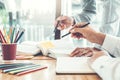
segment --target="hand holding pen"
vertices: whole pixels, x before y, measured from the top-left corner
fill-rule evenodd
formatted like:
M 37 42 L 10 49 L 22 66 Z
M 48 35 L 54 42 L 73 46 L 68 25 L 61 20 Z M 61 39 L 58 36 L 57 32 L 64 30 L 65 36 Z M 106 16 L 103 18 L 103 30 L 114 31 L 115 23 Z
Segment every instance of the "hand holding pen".
M 71 32 L 71 37 L 79 39 L 82 38 L 86 37 L 85 33 L 86 35 L 87 33 L 86 29 L 90 23 L 80 23 L 78 24 L 77 24 L 70 30 L 69 35 Z M 84 31 L 84 29 L 85 29 L 85 30 Z
M 71 36 L 74 38 L 79 38 L 77 39 L 84 38 L 89 41 L 93 43 L 98 43 L 98 40 L 102 41 L 104 40 L 100 40 L 103 38 L 100 38 L 105 36 L 102 36 L 102 33 L 100 33 L 91 28 L 91 26 L 89 25 L 85 26 L 87 27 L 81 28 L 76 28 L 76 27 L 70 30 Z M 81 35 L 82 36 L 78 37 L 75 35 L 73 34 L 76 33 L 80 33 Z M 86 24 L 84 23 L 79 23 L 81 24 L 77 24 L 77 26 L 81 26 Z M 76 25 L 75 24 L 75 26 L 76 26 Z
M 89 22 L 85 24 L 79 24 L 81 23 L 74 25 L 74 26 L 70 31 L 75 29 L 76 28 L 83 28 L 89 25 L 90 23 Z M 76 33 L 72 33 L 73 38 L 74 37 L 78 38 L 78 39 L 82 37 L 82 34 L 78 32 L 74 32 Z M 71 34 L 71 32 L 70 32 L 66 33 L 66 34 L 62 36 L 62 38 L 70 34 Z

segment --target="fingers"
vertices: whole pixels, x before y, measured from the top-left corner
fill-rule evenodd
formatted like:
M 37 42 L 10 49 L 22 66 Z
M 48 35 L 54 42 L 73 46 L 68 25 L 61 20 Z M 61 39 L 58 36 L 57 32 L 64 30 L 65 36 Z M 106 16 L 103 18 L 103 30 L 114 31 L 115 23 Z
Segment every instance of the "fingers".
M 83 35 L 79 33 L 73 33 L 72 32 L 71 37 L 79 39 L 84 37 L 83 36 Z
M 71 54 L 70 56 L 73 56 L 71 57 L 75 56 L 80 53 L 80 51 L 84 48 L 76 48 Z
M 85 29 L 81 28 L 74 28 L 70 29 L 70 32 L 73 33 L 83 33 L 83 30 Z
M 71 17 L 65 16 L 61 16 L 59 17 L 58 17 L 55 23 L 55 25 L 57 25 L 57 26 L 56 27 L 60 30 L 66 29 L 66 28 L 70 27 L 73 23 L 73 19 Z M 57 23 L 59 22 L 58 26 Z
M 83 34 L 83 30 L 79 28 L 73 28 L 69 31 L 71 32 L 71 37 L 79 39 L 84 37 Z M 82 34 L 81 35 L 81 33 L 82 33 Z
M 92 48 L 84 48 L 83 52 L 79 55 L 77 56 L 84 56 L 89 57 L 93 55 L 93 51 Z
M 66 27 L 66 25 L 61 23 L 60 22 L 57 28 L 57 29 L 62 30 L 64 30 Z
M 91 57 L 93 55 L 93 51 L 92 53 L 91 51 L 87 53 L 82 56 Z
M 74 36 L 79 37 L 85 33 L 83 32 L 87 29 L 83 29 L 87 26 L 88 26 L 89 23 L 82 22 L 80 23 L 79 23 L 75 25 L 74 26 L 71 30 L 70 28 L 70 32 L 74 34 L 76 33 L 76 35 Z
M 77 48 L 71 53 L 71 57 L 78 57 L 85 56 L 89 57 L 93 55 L 93 51 L 92 48 Z
M 61 20 L 57 20 L 55 24 L 55 26 L 58 28 L 56 29 L 63 30 L 66 28 L 66 23 Z

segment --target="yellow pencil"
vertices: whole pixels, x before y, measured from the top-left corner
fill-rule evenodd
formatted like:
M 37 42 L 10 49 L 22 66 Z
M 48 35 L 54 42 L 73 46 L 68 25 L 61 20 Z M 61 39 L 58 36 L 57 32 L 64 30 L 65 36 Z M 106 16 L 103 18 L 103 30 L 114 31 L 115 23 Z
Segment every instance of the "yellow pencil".
M 4 33 L 5 37 L 7 43 L 10 43 L 10 38 L 8 36 L 5 28 L 3 28 Z
M 9 30 L 9 35 L 8 36 L 10 40 L 11 37 L 11 36 L 13 28 L 11 26 Z M 11 42 L 12 41 L 10 41 L 10 42 Z

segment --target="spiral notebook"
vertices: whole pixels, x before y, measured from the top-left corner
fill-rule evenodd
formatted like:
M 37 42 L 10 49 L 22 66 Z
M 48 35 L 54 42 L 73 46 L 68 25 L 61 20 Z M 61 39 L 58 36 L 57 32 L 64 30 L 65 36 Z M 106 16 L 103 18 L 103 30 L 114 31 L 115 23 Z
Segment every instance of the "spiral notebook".
M 87 60 L 89 57 L 59 57 L 57 58 L 56 67 L 56 73 L 60 74 L 64 73 L 62 74 L 72 74 L 70 73 L 74 74 L 75 72 L 75 74 L 78 73 L 95 73 L 95 71 L 88 65 Z

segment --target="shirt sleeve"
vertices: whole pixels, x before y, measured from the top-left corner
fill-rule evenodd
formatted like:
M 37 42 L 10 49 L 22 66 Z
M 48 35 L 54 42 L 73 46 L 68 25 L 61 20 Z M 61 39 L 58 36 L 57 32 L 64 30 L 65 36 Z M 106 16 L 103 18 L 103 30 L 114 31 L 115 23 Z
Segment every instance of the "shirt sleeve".
M 75 23 L 82 22 L 90 22 L 95 18 L 96 14 L 96 0 L 83 0 L 83 5 L 82 12 L 78 14 L 77 14 L 74 16 L 73 17 L 75 21 Z
M 120 72 L 119 74 L 120 68 L 120 59 L 108 57 L 109 56 L 104 56 L 100 57 L 94 61 L 92 65 L 91 66 L 100 77 L 104 80 L 120 80 Z
M 120 1 L 118 0 L 103 0 L 102 4 L 104 8 L 101 10 L 102 14 L 101 18 L 101 22 L 99 23 L 101 23 L 99 28 L 100 32 L 101 32 L 115 36 L 116 36 L 120 35 L 118 33 L 120 29 L 119 28 L 120 25 L 119 14 L 118 8 L 120 4 L 119 5 Z
M 110 35 L 106 35 L 105 39 L 103 43 L 102 48 L 109 52 L 111 54 L 115 56 L 116 57 L 120 57 L 120 38 L 119 37 L 115 37 Z

